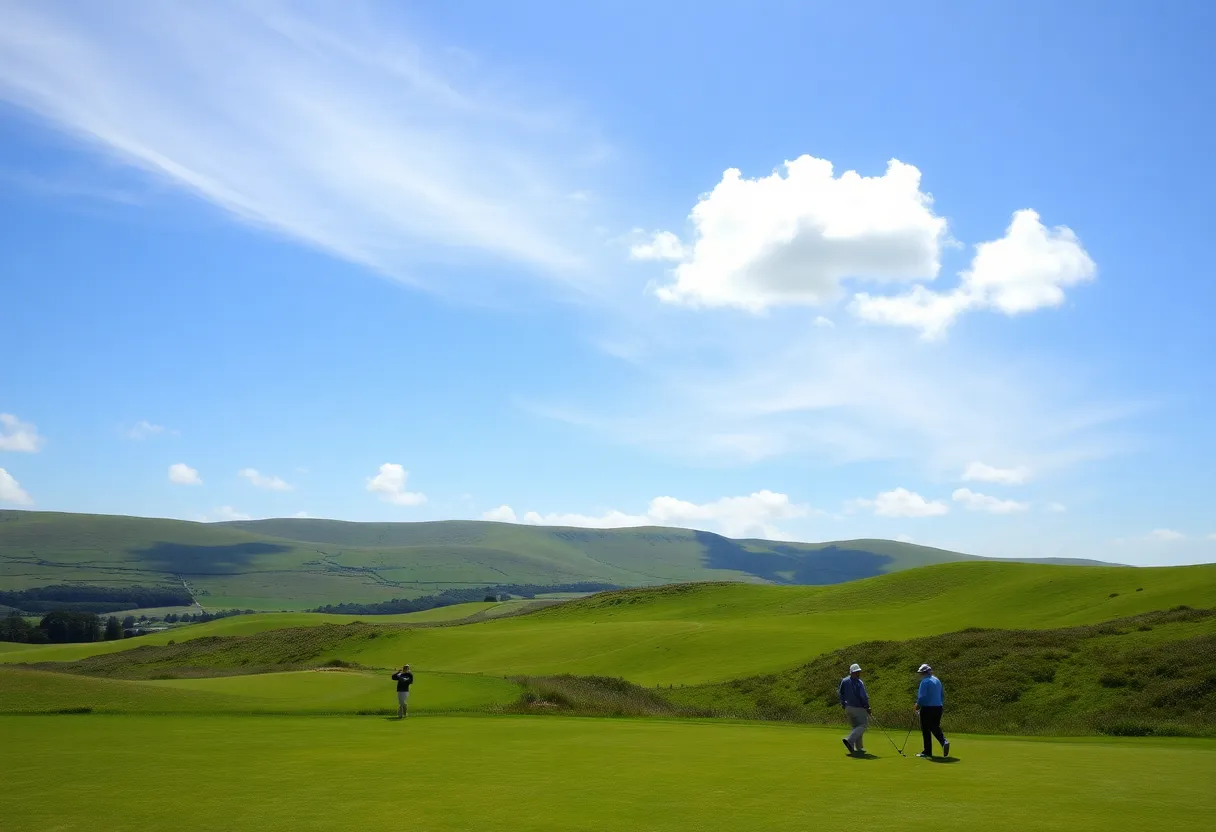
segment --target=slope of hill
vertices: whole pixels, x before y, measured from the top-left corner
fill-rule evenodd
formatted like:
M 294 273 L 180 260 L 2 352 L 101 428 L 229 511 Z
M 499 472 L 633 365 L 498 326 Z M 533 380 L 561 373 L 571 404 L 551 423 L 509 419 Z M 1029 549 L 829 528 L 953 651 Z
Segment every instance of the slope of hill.
M 428 594 L 448 587 L 595 582 L 632 586 L 718 580 L 805 585 L 831 584 L 937 563 L 984 559 L 949 551 L 884 540 L 859 540 L 812 544 L 730 539 L 706 532 L 652 527 L 596 530 L 470 521 L 406 523 L 352 523 L 327 520 L 287 519 L 208 524 L 174 520 L 25 511 L 0 511 L 0 589 L 13 590 L 57 584 L 112 586 L 188 586 L 206 607 L 298 610 L 340 602 L 370 602 Z
M 832 586 L 791 587 L 717 583 L 642 588 L 598 595 L 518 616 L 455 626 L 378 625 L 374 617 L 328 629 L 297 626 L 343 620 L 336 617 L 250 616 L 248 629 L 240 617 L 120 642 L 32 647 L 0 653 L 0 663 L 76 662 L 140 647 L 145 652 L 130 663 L 163 669 L 162 663 L 221 662 L 219 658 L 198 659 L 198 651 L 223 657 L 222 666 L 233 668 L 338 659 L 371 667 L 391 668 L 407 661 L 423 672 L 547 675 L 564 673 L 615 676 L 643 684 L 694 684 L 786 671 L 826 652 L 868 640 L 900 640 L 975 628 L 1053 628 L 1097 623 L 1183 605 L 1216 608 L 1216 565 L 1141 569 L 982 563 L 941 564 Z M 246 635 L 207 639 L 206 643 L 188 647 L 190 640 L 238 632 Z M 96 670 L 124 665 L 107 660 L 87 663 Z M 292 629 L 272 630 L 287 623 Z

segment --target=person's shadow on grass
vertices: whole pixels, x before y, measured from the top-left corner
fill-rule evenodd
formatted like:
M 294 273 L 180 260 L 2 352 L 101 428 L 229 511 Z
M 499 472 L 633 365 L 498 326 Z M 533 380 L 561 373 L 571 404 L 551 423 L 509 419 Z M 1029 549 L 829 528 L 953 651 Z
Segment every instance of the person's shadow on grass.
M 847 755 L 849 758 L 857 760 L 872 760 L 881 759 L 877 756 L 868 752 L 854 752 Z
M 941 764 L 950 764 L 957 763 L 961 761 L 959 758 L 951 756 L 952 757 L 934 757 L 926 758 L 931 762 Z

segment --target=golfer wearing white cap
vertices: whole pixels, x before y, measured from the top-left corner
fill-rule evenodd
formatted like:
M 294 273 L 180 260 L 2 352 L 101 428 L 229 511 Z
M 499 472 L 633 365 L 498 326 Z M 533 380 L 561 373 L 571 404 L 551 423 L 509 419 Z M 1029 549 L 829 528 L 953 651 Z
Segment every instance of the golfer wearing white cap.
M 868 725 L 868 718 L 871 711 L 869 699 L 864 684 L 860 678 L 861 667 L 855 663 L 849 667 L 849 676 L 842 679 L 838 688 L 839 700 L 849 719 L 853 729 L 847 738 L 841 738 L 849 753 L 865 754 L 865 750 L 862 744 L 862 737 Z
M 916 756 L 927 758 L 932 757 L 932 741 L 935 736 L 943 747 L 943 756 L 950 757 L 950 745 L 940 726 L 944 708 L 944 696 L 942 683 L 934 674 L 929 664 L 922 664 L 917 671 L 923 676 L 919 686 L 915 711 L 919 714 L 922 729 L 924 750 Z

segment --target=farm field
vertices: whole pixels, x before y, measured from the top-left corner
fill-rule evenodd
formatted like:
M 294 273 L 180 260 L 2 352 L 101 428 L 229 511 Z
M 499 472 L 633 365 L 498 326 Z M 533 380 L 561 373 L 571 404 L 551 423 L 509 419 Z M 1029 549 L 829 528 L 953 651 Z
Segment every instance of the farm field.
M 1032 740 L 954 735 L 954 761 L 945 764 L 900 757 L 878 734 L 869 741 L 875 759 L 848 759 L 839 747 L 839 730 L 798 726 L 724 722 L 540 717 L 421 716 L 403 721 L 373 717 L 88 716 L 0 717 L 0 759 L 7 787 L 0 792 L 0 814 L 12 828 L 126 831 L 171 826 L 241 830 L 319 830 L 400 826 L 435 832 L 493 827 L 506 830 L 695 829 L 805 830 L 826 828 L 905 829 L 931 821 L 936 830 L 1096 830 L 1154 828 L 1166 817 L 1172 830 L 1206 830 L 1216 809 L 1216 741 L 1159 739 Z

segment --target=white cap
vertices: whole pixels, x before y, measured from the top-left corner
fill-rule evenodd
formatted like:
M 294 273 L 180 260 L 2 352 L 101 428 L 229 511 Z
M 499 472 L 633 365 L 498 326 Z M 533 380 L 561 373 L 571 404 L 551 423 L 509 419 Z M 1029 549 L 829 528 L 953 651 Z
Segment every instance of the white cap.
M 851 673 L 856 672 L 860 672 L 862 667 L 855 663 L 850 666 L 849 671 Z
M 919 666 L 918 672 L 924 673 L 925 672 L 932 672 L 931 666 L 926 663 Z

